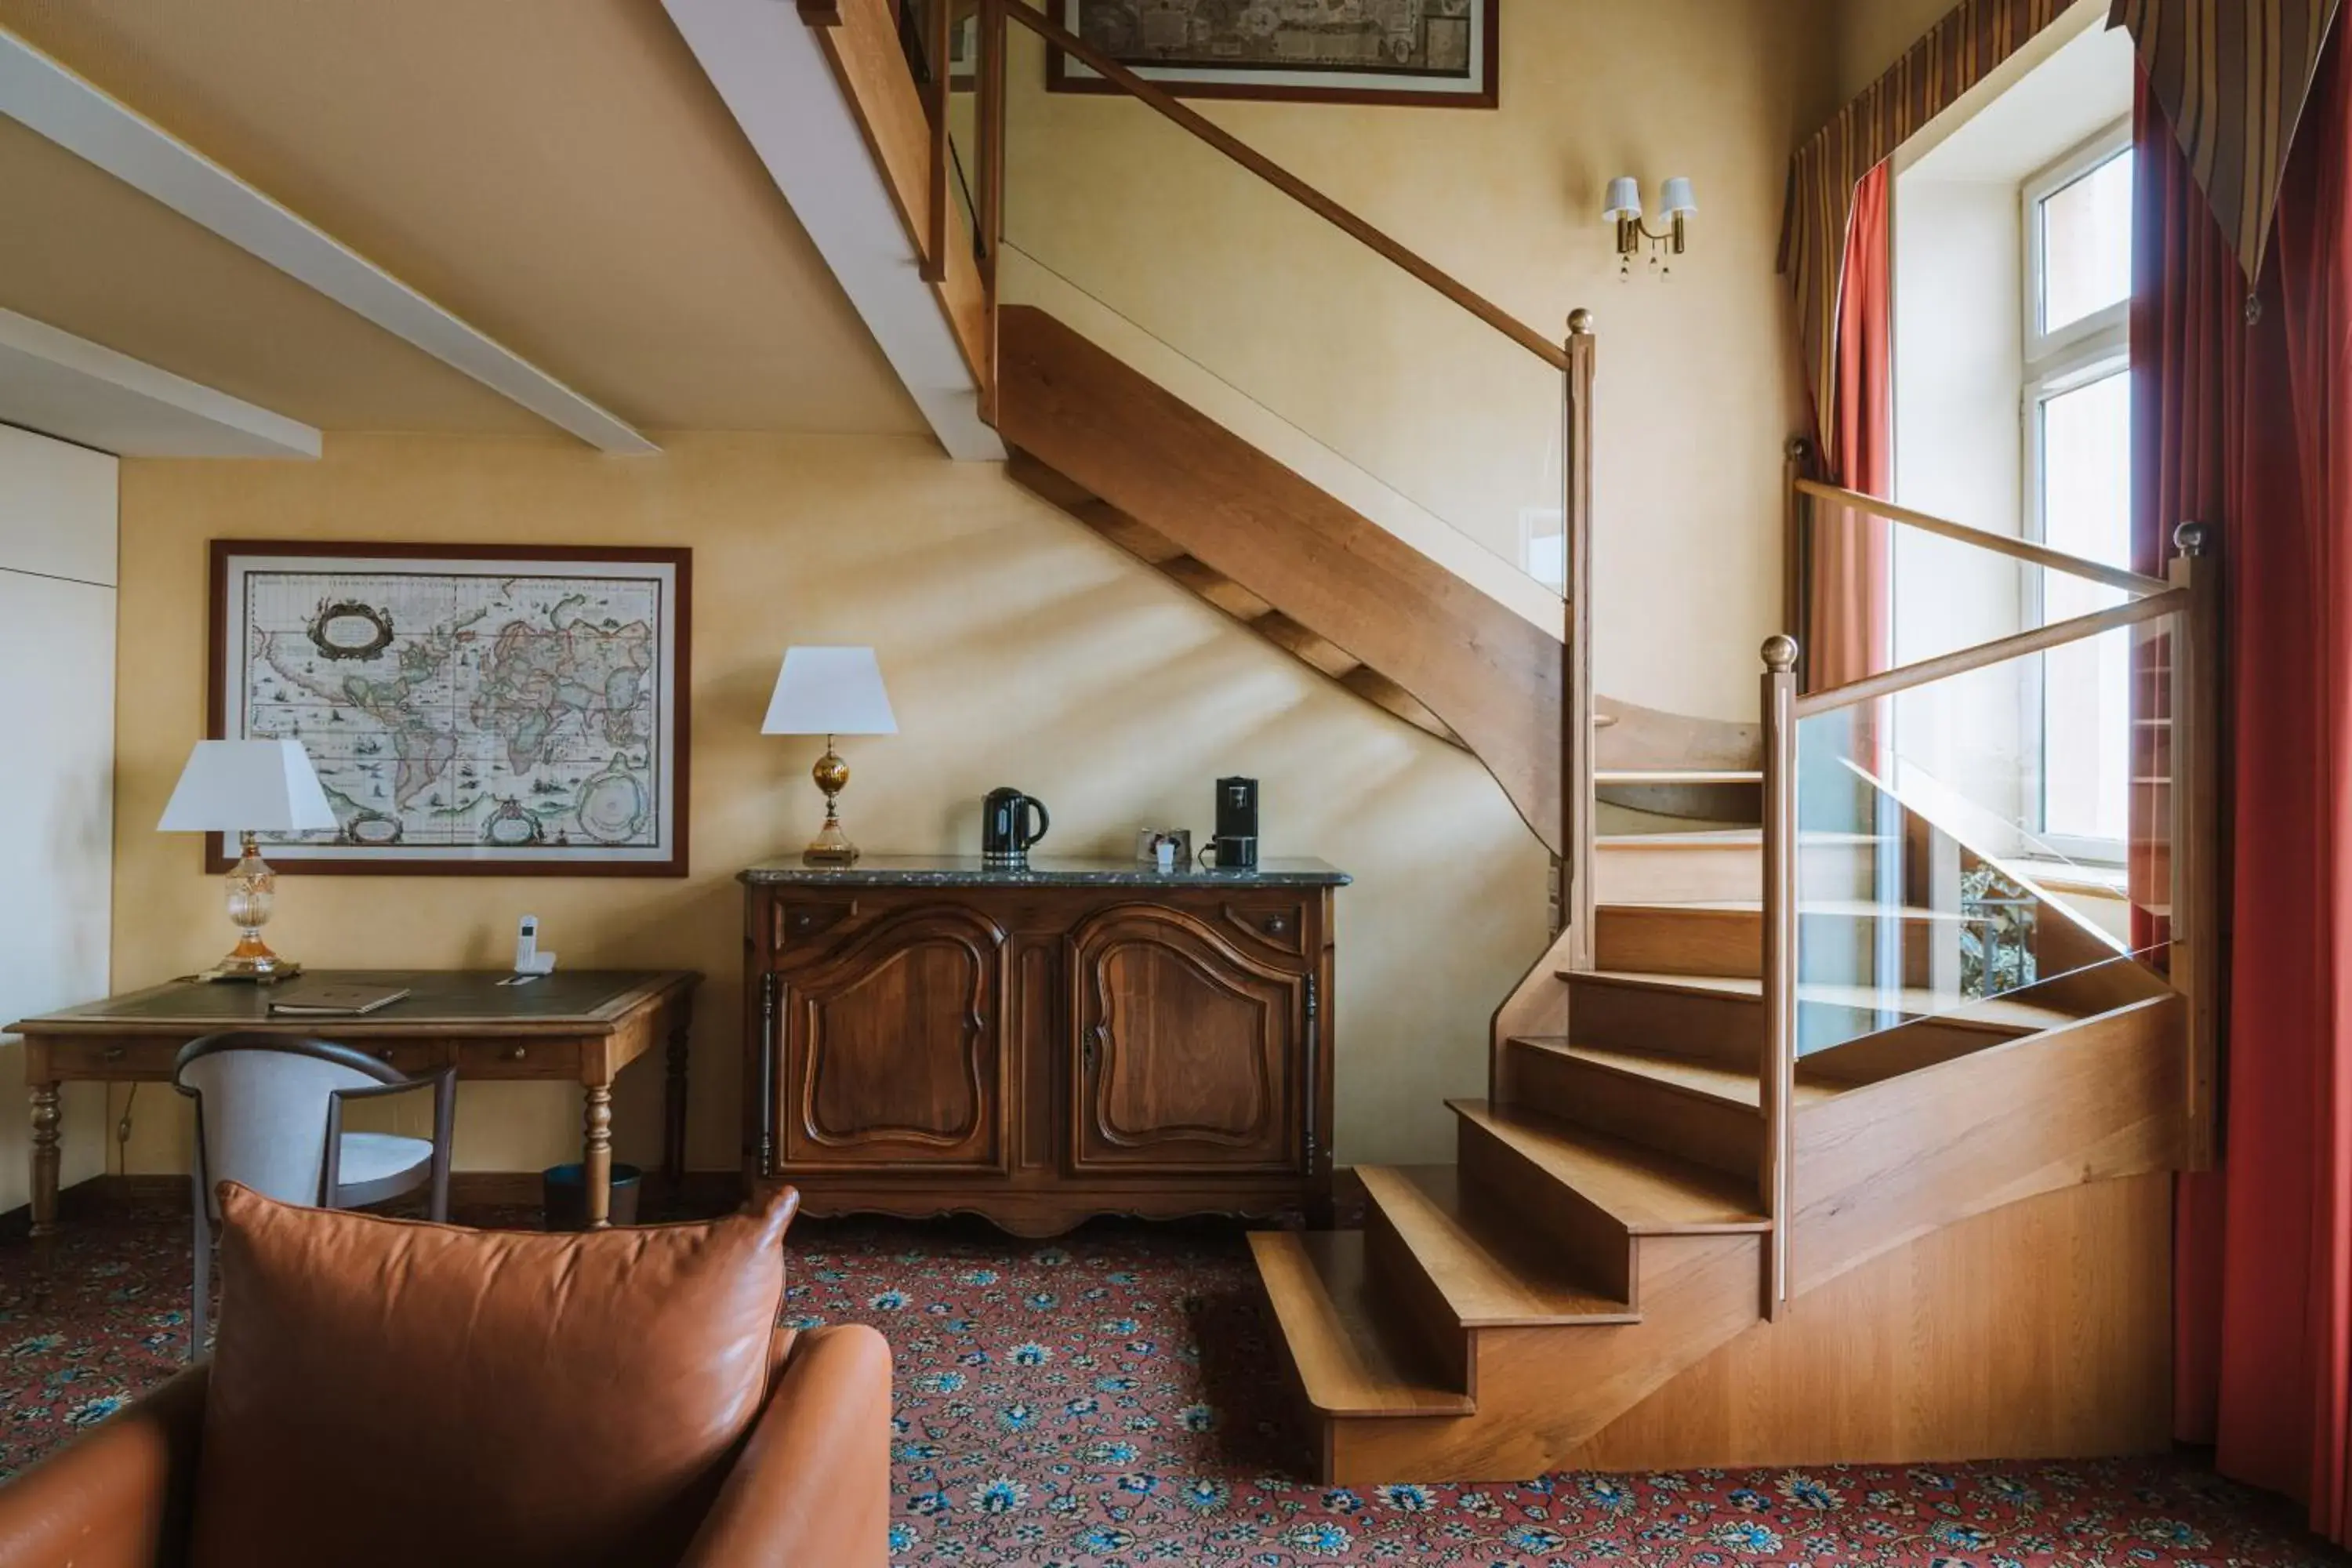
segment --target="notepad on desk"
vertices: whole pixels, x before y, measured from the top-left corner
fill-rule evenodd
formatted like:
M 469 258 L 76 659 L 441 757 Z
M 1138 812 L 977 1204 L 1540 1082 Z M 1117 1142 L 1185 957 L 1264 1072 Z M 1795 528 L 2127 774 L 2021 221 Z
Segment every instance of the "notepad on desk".
M 270 1002 L 268 1011 L 272 1016 L 289 1017 L 353 1017 L 370 1015 L 411 994 L 407 987 L 331 985 L 309 988 L 295 994 Z

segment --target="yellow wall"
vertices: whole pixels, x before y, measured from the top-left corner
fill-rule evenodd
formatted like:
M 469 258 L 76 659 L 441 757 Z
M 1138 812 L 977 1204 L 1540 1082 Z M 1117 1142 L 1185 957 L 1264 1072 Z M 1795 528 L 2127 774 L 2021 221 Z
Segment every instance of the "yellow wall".
M 1959 0 L 1838 0 L 1835 28 L 1838 91 L 1832 110 L 1862 91 L 1955 8 Z
M 708 974 L 693 1045 L 692 1164 L 730 1169 L 736 1155 L 740 866 L 798 847 L 814 826 L 818 802 L 805 774 L 816 744 L 756 732 L 782 649 L 790 642 L 867 642 L 879 649 L 902 733 L 845 746 L 856 773 L 845 819 L 871 851 L 973 850 L 982 794 L 1010 782 L 1050 804 L 1057 852 L 1130 853 L 1137 825 L 1176 823 L 1206 831 L 1212 780 L 1233 772 L 1263 778 L 1271 851 L 1325 857 L 1359 877 L 1339 900 L 1338 1156 L 1347 1162 L 1445 1158 L 1451 1142 L 1443 1095 L 1483 1092 L 1485 1019 L 1544 942 L 1544 853 L 1474 761 L 1356 700 L 982 466 L 956 466 L 919 438 L 667 436 L 658 458 L 603 458 L 565 441 L 412 437 L 332 437 L 320 463 L 125 461 L 123 468 L 113 978 L 125 989 L 191 971 L 218 956 L 231 934 L 194 840 L 152 830 L 203 721 L 206 541 L 214 537 L 683 545 L 694 548 L 692 875 L 682 881 L 283 877 L 272 942 L 313 966 L 503 965 L 517 914 L 535 911 L 566 965 L 686 966 Z M 542 1086 L 476 1085 L 463 1092 L 457 1124 L 464 1167 L 525 1171 L 576 1154 L 577 1094 Z M 130 1170 L 184 1170 L 184 1121 L 174 1096 L 151 1086 L 138 1094 Z M 649 1160 L 658 1144 L 658 1068 L 642 1062 L 622 1079 L 615 1132 L 622 1158 Z
M 1597 607 L 1600 686 L 1612 696 L 1685 711 L 1752 718 L 1759 639 L 1779 628 L 1781 444 L 1802 424 L 1785 288 L 1775 268 L 1789 153 L 1825 114 L 1834 58 L 1823 5 L 1797 0 L 1505 0 L 1499 111 L 1200 101 L 1202 112 L 1546 334 L 1560 334 L 1572 307 L 1594 309 L 1601 330 Z M 1557 497 L 1558 379 L 1535 359 L 1129 100 L 1045 93 L 1041 52 L 1015 27 L 1007 226 L 1010 240 L 1448 521 L 1488 530 L 1515 551 L 1517 507 Z M 1599 216 L 1607 180 L 1634 174 L 1654 205 L 1664 177 L 1691 176 L 1701 209 L 1672 278 L 1619 280 L 1612 230 Z

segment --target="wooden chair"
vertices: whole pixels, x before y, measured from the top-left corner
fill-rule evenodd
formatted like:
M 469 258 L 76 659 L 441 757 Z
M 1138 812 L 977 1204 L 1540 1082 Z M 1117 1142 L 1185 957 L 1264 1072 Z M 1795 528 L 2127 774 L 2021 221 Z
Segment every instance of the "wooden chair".
M 205 1345 L 215 1187 L 230 1179 L 281 1202 L 331 1208 L 352 1208 L 381 1203 L 430 1183 L 429 1217 L 446 1222 L 457 1069 L 446 1066 L 427 1078 L 414 1079 L 362 1051 L 323 1040 L 257 1032 L 231 1032 L 194 1039 L 180 1051 L 174 1064 L 174 1087 L 195 1102 L 195 1133 L 192 1172 L 194 1258 L 190 1360 L 201 1359 Z M 435 1094 L 432 1140 L 342 1130 L 345 1101 L 410 1092 L 430 1086 Z

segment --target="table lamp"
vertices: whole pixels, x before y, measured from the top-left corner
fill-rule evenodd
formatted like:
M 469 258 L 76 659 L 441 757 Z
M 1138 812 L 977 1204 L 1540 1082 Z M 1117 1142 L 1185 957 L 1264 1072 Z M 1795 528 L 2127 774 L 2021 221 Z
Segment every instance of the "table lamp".
M 845 866 L 855 863 L 859 852 L 840 826 L 836 799 L 847 784 L 850 770 L 833 748 L 837 735 L 896 734 L 897 727 L 874 650 L 865 647 L 793 647 L 786 650 L 762 726 L 762 734 L 825 735 L 827 749 L 813 768 L 813 778 L 826 800 L 824 826 L 803 852 L 804 864 Z
M 292 740 L 205 740 L 197 742 L 158 825 L 158 830 L 235 833 L 240 837 L 241 858 L 226 877 L 227 917 L 240 929 L 240 941 L 216 968 L 219 977 L 269 982 L 299 973 L 300 965 L 278 956 L 259 937 L 273 910 L 275 873 L 258 855 L 256 834 L 333 829 L 338 821 L 301 743 Z

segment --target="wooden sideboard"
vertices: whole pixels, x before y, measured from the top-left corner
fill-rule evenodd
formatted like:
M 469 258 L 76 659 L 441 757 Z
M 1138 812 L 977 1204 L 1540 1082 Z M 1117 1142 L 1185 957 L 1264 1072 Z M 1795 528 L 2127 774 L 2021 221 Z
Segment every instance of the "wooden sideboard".
M 1053 1235 L 1094 1214 L 1263 1215 L 1297 1211 L 1327 1223 L 1331 1190 L 1333 892 L 1349 879 L 1320 861 L 1277 861 L 1254 871 L 1158 873 L 1126 861 L 1039 860 L 1020 872 L 987 868 L 975 859 L 869 858 L 842 869 L 781 862 L 746 869 L 745 1171 L 753 1185 L 795 1184 L 809 1214 L 982 1215 L 1018 1235 Z

